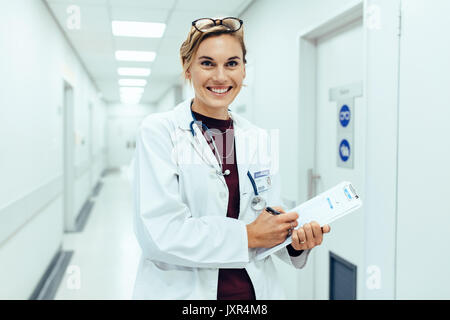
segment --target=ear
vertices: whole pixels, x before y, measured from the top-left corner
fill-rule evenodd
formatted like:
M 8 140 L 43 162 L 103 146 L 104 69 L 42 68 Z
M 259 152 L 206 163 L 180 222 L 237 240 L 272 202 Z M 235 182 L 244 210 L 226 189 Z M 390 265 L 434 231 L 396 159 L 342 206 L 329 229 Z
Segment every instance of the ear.
M 186 69 L 185 75 L 185 79 L 190 80 L 191 80 L 191 73 L 189 69 L 187 71 Z

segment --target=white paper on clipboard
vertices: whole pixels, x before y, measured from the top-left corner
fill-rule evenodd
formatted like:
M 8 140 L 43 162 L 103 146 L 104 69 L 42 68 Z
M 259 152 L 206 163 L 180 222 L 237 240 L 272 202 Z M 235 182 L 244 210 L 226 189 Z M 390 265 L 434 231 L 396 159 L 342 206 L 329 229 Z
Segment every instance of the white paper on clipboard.
M 290 212 L 294 211 L 299 214 L 298 225 L 295 229 L 299 228 L 304 224 L 312 221 L 316 221 L 322 226 L 330 223 L 354 211 L 362 206 L 362 202 L 360 197 L 353 186 L 350 182 L 344 181 L 332 188 L 305 202 L 298 206 L 285 211 Z M 261 248 L 256 250 L 256 259 L 261 260 L 273 253 L 287 246 L 292 242 L 292 238 L 289 236 L 284 242 L 271 248 Z

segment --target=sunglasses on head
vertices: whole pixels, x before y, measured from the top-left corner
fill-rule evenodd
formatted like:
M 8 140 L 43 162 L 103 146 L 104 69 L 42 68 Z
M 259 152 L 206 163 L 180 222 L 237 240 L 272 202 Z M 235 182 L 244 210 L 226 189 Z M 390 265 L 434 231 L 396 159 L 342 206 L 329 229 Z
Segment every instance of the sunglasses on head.
M 216 26 L 223 26 L 230 32 L 234 32 L 238 31 L 241 27 L 243 23 L 243 21 L 237 18 L 231 17 L 225 17 L 227 18 L 220 19 L 204 18 L 198 19 L 192 22 L 192 27 L 193 25 L 197 31 L 202 32 L 206 32 L 210 30 L 212 28 Z

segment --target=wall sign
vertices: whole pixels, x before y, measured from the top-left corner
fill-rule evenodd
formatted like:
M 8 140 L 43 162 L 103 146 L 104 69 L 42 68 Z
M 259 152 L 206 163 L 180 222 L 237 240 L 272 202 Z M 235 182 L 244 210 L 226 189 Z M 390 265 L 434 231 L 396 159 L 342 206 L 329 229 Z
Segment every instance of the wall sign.
M 354 167 L 354 157 L 355 153 L 354 140 L 354 121 L 355 117 L 354 102 L 354 98 L 362 95 L 362 83 L 355 83 L 350 85 L 330 89 L 329 96 L 330 94 L 330 101 L 335 101 L 337 108 L 336 116 L 337 132 L 336 151 L 335 151 L 338 167 L 353 169 Z

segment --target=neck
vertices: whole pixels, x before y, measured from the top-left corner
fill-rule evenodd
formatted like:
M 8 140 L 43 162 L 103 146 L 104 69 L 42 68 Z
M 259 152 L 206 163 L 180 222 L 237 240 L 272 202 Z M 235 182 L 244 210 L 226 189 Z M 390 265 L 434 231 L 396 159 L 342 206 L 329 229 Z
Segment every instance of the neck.
M 218 108 L 209 107 L 201 103 L 195 98 L 194 99 L 192 106 L 192 110 L 205 116 L 216 119 L 223 120 L 227 120 L 230 118 L 228 112 L 228 107 L 226 106 Z

